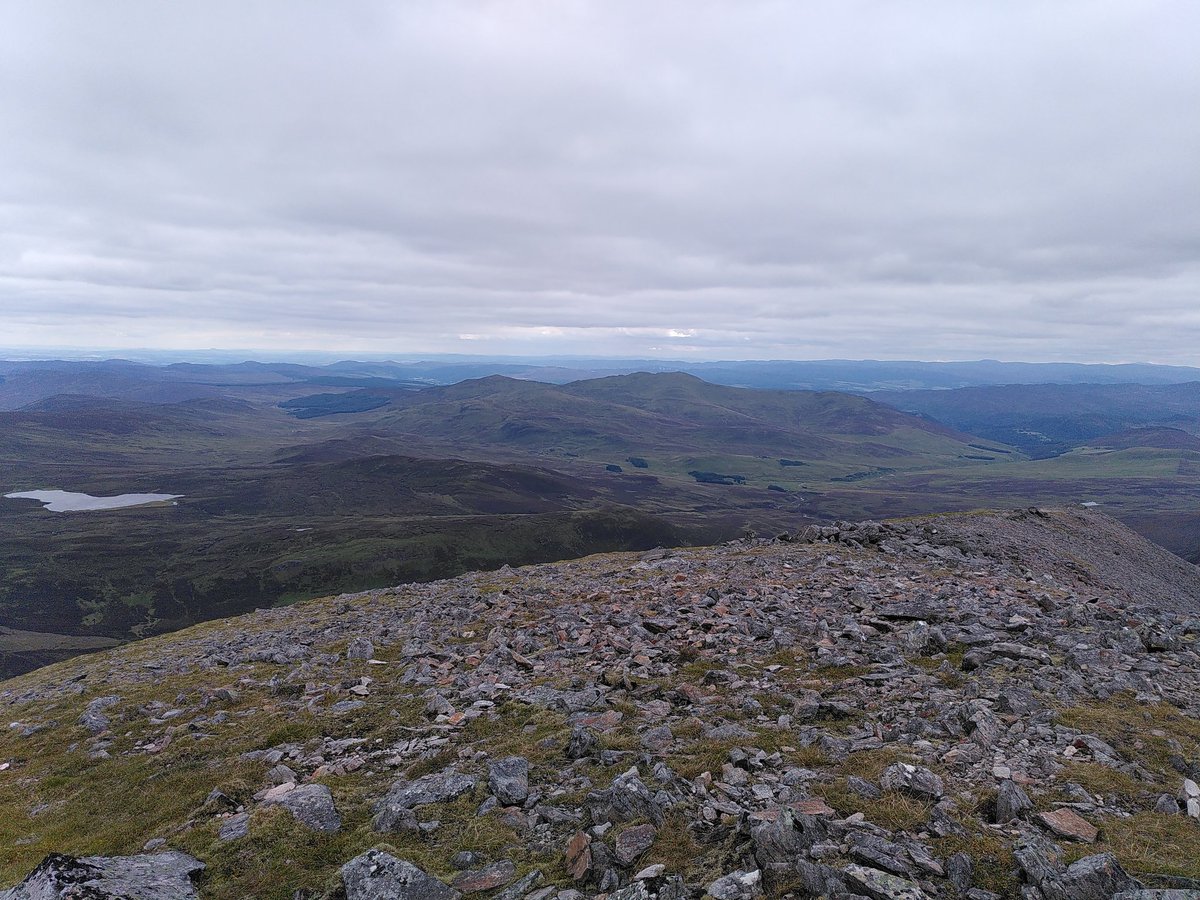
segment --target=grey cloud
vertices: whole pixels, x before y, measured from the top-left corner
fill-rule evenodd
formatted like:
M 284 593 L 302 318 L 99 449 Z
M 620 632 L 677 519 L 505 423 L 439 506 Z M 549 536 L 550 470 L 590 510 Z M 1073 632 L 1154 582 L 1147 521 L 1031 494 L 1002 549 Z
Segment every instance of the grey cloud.
M 377 351 L 565 352 L 760 357 L 784 356 L 1001 357 L 1193 362 L 1200 272 L 1200 64 L 1188 43 L 1200 20 L 1194 4 L 1126 0 L 904 5 L 884 2 L 507 2 L 107 4 L 48 2 L 0 5 L 0 326 L 10 343 L 336 347 Z

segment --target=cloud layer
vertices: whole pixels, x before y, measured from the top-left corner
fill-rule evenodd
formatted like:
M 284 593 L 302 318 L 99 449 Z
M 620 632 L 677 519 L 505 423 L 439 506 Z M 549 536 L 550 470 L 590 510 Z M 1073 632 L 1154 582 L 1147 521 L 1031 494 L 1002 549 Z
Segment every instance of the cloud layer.
M 1200 54 L 1200 7 L 1190 2 L 1095 0 L 1009 3 L 717 0 L 312 2 L 46 3 L 0 5 L 0 344 L 616 354 L 712 357 L 1005 358 L 1200 363 Z

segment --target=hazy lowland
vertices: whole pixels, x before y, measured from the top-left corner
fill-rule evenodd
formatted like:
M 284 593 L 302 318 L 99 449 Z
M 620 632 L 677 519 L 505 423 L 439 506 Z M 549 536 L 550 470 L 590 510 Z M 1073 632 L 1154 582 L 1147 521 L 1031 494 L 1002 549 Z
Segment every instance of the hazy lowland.
M 841 362 L 699 364 L 691 375 L 635 360 L 455 360 L 426 362 L 348 362 L 325 366 L 273 363 L 152 365 L 120 362 L 0 362 L 0 457 L 4 495 L 53 490 L 96 496 L 163 494 L 166 503 L 62 513 L 26 499 L 0 499 L 0 672 L 11 674 L 79 650 L 305 598 L 598 552 L 716 542 L 748 533 L 773 534 L 816 523 L 979 508 L 1093 504 L 1185 559 L 1200 559 L 1200 371 L 1175 367 Z

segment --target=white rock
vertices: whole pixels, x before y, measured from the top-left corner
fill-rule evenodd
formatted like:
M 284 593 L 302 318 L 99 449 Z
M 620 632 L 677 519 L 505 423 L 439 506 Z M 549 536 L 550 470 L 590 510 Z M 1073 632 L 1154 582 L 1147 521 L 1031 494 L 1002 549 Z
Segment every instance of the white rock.
M 666 867 L 662 864 L 653 864 L 641 870 L 633 876 L 633 881 L 641 881 L 656 878 L 662 875 Z
M 267 803 L 276 802 L 289 793 L 294 790 L 297 786 L 295 782 L 287 782 L 267 790 L 263 796 L 263 801 Z

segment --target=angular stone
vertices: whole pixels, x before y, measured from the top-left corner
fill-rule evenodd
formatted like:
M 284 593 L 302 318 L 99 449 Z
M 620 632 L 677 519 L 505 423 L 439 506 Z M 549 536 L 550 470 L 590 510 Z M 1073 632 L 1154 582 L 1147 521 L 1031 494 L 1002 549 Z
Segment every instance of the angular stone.
M 619 863 L 623 866 L 629 866 L 652 846 L 657 836 L 657 829 L 652 825 L 647 825 L 628 827 L 617 836 L 615 847 L 615 855 Z
M 633 883 L 625 887 L 615 891 L 608 895 L 608 900 L 655 900 L 655 896 L 646 886 L 645 881 L 634 881 Z
M 1005 780 L 1000 782 L 996 798 L 994 823 L 1004 824 L 1021 817 L 1026 812 L 1033 809 L 1033 804 L 1024 790 L 1012 780 Z
M 204 869 L 205 865 L 189 855 L 175 851 L 124 857 L 92 857 L 78 858 L 60 854 L 50 854 L 16 887 L 0 892 L 0 900 L 55 900 L 59 898 L 77 898 L 89 900 L 198 900 L 199 896 L 191 878 Z
M 1155 804 L 1154 811 L 1161 814 L 1176 815 L 1180 813 L 1180 807 L 1178 801 L 1172 796 L 1168 794 L 1161 794 L 1158 798 Z
M 946 860 L 946 871 L 949 879 L 959 894 L 965 894 L 970 890 L 973 883 L 974 871 L 973 859 L 967 854 L 959 851 Z
M 636 881 L 651 880 L 661 877 L 665 871 L 665 864 L 657 863 L 659 864 L 653 864 L 642 869 L 634 875 L 632 880 Z
M 1051 831 L 1060 837 L 1092 844 L 1098 835 L 1098 829 L 1069 808 L 1064 807 L 1053 811 L 1040 813 L 1037 818 Z
M 1128 875 L 1113 854 L 1106 852 L 1081 859 L 1069 866 L 1064 874 L 1058 878 L 1056 886 L 1050 890 L 1043 889 L 1049 897 L 1056 893 L 1061 900 L 1110 900 L 1114 894 L 1140 888 L 1140 884 Z
M 609 822 L 617 824 L 641 818 L 660 825 L 664 815 L 662 808 L 639 776 L 635 767 L 616 777 L 608 790 L 588 794 L 587 804 L 593 823 L 598 824 Z
M 84 712 L 79 719 L 80 724 L 93 734 L 99 734 L 107 730 L 110 725 L 110 720 L 103 712 L 103 710 L 119 702 L 121 698 L 117 696 L 106 696 L 95 698 L 87 704 Z
M 906 793 L 919 799 L 938 800 L 944 795 L 944 785 L 940 777 L 927 768 L 903 763 L 896 763 L 886 768 L 880 777 L 880 784 L 883 789 Z
M 442 882 L 430 876 L 413 864 L 373 848 L 343 865 L 340 872 L 348 900 L 459 900 L 461 894 Z
M 232 816 L 222 822 L 217 833 L 220 840 L 225 841 L 238 839 L 248 834 L 249 814 L 243 812 Z
M 371 641 L 364 637 L 355 637 L 350 643 L 346 652 L 346 659 L 369 660 L 374 656 L 374 647 Z
M 599 740 L 593 732 L 581 725 L 576 725 L 572 731 L 565 752 L 566 757 L 574 760 L 583 759 L 597 754 L 600 750 Z
M 414 832 L 419 830 L 420 823 L 416 814 L 412 809 L 395 804 L 383 803 L 376 807 L 377 812 L 372 821 L 373 830 L 380 833 L 395 833 Z
M 544 876 L 540 870 L 534 870 L 521 878 L 508 887 L 491 897 L 490 900 L 520 900 L 536 888 L 541 882 Z
M 911 877 L 914 873 L 903 847 L 874 835 L 865 833 L 852 836 L 852 845 L 849 852 L 850 856 L 872 868 L 879 869 L 894 875 Z
M 844 871 L 844 876 L 850 888 L 875 900 L 927 900 L 927 896 L 921 888 L 909 880 L 874 869 L 851 863 Z
M 278 798 L 265 802 L 264 805 L 280 805 L 289 811 L 296 820 L 315 831 L 330 833 L 340 831 L 342 823 L 333 801 L 332 794 L 327 786 L 319 784 L 306 784 L 294 788 Z
M 489 762 L 489 788 L 501 804 L 507 806 L 522 805 L 529 795 L 529 763 L 525 758 L 518 756 L 511 756 Z
M 669 726 L 665 724 L 648 730 L 642 734 L 640 740 L 643 748 L 653 752 L 661 752 L 670 746 L 674 740 L 674 736 Z
M 456 869 L 461 871 L 480 866 L 485 860 L 481 855 L 473 851 L 464 850 L 457 853 L 451 858 L 451 865 Z
M 872 783 L 860 777 L 851 775 L 847 779 L 847 787 L 859 796 L 865 799 L 880 799 L 883 793 Z
M 386 796 L 377 805 L 377 809 L 390 805 L 412 809 L 425 805 L 450 801 L 465 793 L 474 790 L 477 780 L 472 776 L 460 774 L 452 770 L 446 770 L 442 772 L 425 775 L 413 781 L 401 779 L 393 783 Z
M 591 837 L 583 832 L 577 832 L 568 842 L 565 853 L 567 873 L 575 880 L 583 880 L 591 872 L 593 859 L 591 848 Z
M 266 780 L 273 785 L 279 785 L 297 781 L 296 773 L 289 767 L 280 763 L 267 772 Z
M 515 864 L 510 860 L 502 860 L 482 868 L 462 872 L 454 878 L 452 884 L 454 888 L 465 894 L 475 893 L 494 889 L 510 883 L 516 876 Z
M 746 900 L 760 893 L 761 872 L 757 870 L 747 872 L 739 870 L 721 877 L 709 884 L 706 889 L 707 893 L 716 900 Z

